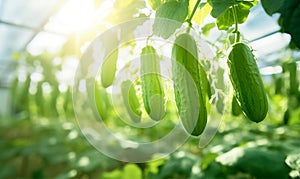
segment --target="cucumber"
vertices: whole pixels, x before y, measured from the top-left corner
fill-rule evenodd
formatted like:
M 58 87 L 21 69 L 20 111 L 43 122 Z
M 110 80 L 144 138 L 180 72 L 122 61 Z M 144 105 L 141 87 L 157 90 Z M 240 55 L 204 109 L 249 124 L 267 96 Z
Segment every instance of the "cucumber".
M 103 63 L 101 69 L 101 83 L 104 88 L 111 86 L 115 78 L 116 69 L 116 65 L 118 57 L 118 50 L 114 50 Z
M 138 123 L 136 122 L 140 122 L 142 113 L 140 109 L 141 106 L 140 105 L 138 97 L 137 97 L 134 85 L 130 80 L 126 80 L 121 83 L 121 91 L 124 104 L 129 115 L 132 121 Z
M 172 70 L 174 87 L 175 99 L 176 105 L 183 125 L 186 131 L 193 136 L 197 136 L 201 135 L 205 128 L 207 121 L 207 112 L 205 100 L 205 94 L 202 90 L 201 83 L 201 75 L 199 67 L 197 47 L 195 40 L 187 33 L 179 35 L 176 39 L 172 49 Z
M 268 110 L 268 102 L 262 79 L 260 75 L 258 67 L 254 56 L 250 48 L 246 44 L 239 42 L 232 46 L 229 54 L 227 63 L 230 71 L 230 77 L 235 93 L 235 95 L 240 105 L 242 110 L 247 117 L 252 121 L 257 122 L 264 120 L 267 114 Z
M 162 119 L 165 115 L 165 109 L 164 92 L 161 80 L 159 58 L 154 47 L 150 46 L 147 46 L 142 49 L 141 58 L 141 77 L 142 95 L 145 109 L 148 114 L 153 120 L 158 121 Z

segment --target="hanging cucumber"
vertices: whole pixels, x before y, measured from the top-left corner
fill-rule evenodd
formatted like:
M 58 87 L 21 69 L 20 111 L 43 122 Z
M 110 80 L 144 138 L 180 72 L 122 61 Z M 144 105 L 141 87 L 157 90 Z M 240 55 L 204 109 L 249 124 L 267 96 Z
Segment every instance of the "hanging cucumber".
M 101 83 L 104 88 L 111 86 L 114 80 L 116 71 L 116 65 L 118 57 L 118 50 L 114 50 L 103 63 L 101 69 Z
M 140 105 L 138 97 L 137 97 L 134 85 L 130 80 L 125 80 L 127 81 L 123 81 L 121 85 L 121 91 L 124 103 L 127 111 L 129 115 L 133 122 L 140 122 L 142 113 L 140 109 L 141 106 Z
M 265 119 L 268 111 L 268 103 L 266 94 L 256 61 L 254 56 L 250 48 L 246 44 L 238 42 L 232 46 L 229 54 L 227 63 L 229 67 L 230 72 L 230 76 L 231 82 L 235 91 L 235 95 L 240 104 L 241 108 L 247 117 L 251 120 L 255 122 L 259 122 Z
M 141 77 L 142 95 L 145 109 L 148 114 L 153 120 L 158 121 L 162 119 L 164 117 L 165 113 L 165 109 L 164 92 L 161 80 L 159 58 L 154 47 L 150 46 L 147 46 L 142 49 L 141 58 Z
M 207 113 L 205 101 L 205 95 L 201 87 L 201 80 L 199 67 L 197 47 L 196 43 L 192 36 L 186 33 L 179 35 L 176 39 L 172 49 L 172 68 L 174 88 L 175 98 L 177 108 L 183 125 L 187 132 L 194 136 L 198 136 L 204 131 L 207 121 Z

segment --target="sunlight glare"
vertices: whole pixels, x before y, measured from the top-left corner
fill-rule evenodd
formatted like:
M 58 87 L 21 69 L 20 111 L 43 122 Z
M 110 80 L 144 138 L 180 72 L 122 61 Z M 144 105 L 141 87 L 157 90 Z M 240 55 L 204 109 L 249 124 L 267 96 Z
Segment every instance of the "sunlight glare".
M 63 25 L 66 31 L 71 32 L 79 33 L 84 31 L 86 30 L 93 24 L 95 17 L 94 5 L 93 0 L 69 0 L 65 5 L 57 14 L 55 18 L 58 18 L 56 19 L 59 23 L 56 25 Z

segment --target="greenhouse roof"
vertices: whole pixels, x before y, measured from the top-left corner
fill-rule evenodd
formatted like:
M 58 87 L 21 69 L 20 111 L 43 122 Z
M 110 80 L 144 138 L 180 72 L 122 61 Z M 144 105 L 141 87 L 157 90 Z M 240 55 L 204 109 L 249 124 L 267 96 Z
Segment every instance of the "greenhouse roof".
M 20 52 L 27 50 L 32 53 L 37 54 L 44 49 L 55 52 L 59 49 L 66 40 L 66 36 L 71 33 L 74 28 L 79 28 L 78 23 L 82 23 L 86 21 L 85 16 L 88 13 L 92 13 L 94 1 L 92 0 L 40 0 L 0 0 L 0 56 L 0 73 L 2 74 L 0 78 L 0 87 L 7 83 L 7 76 L 9 72 L 13 70 L 14 62 L 11 55 L 15 52 Z M 289 35 L 278 32 L 280 28 L 277 23 L 278 16 L 275 15 L 271 17 L 266 14 L 260 4 L 252 8 L 249 16 L 247 22 L 240 26 L 240 30 L 245 37 L 251 41 L 254 50 L 258 57 L 265 59 L 258 62 L 260 67 L 273 65 L 279 57 L 271 55 L 277 52 L 288 44 L 290 39 Z M 102 3 L 107 6 L 108 3 Z

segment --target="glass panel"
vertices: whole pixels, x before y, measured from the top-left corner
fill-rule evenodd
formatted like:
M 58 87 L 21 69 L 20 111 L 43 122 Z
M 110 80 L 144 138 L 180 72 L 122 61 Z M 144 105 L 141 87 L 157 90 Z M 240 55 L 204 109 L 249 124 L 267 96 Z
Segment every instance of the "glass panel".
M 276 14 L 272 16 L 272 17 L 267 14 L 266 14 L 261 5 L 261 3 L 260 3 L 252 9 L 250 13 L 248 18 L 244 24 L 239 25 L 239 29 L 244 36 L 245 34 L 245 38 L 249 40 L 252 40 L 256 38 L 270 33 L 279 30 L 280 28 L 277 22 L 278 18 L 279 18 L 279 14 Z
M 258 65 L 260 66 L 264 66 L 272 61 L 276 60 L 278 59 L 280 54 L 279 52 L 285 47 L 289 44 L 290 40 L 290 35 L 282 33 L 277 33 L 272 35 L 256 41 L 252 43 L 251 44 L 254 53 L 258 59 L 264 59 L 262 60 L 258 60 Z M 273 53 L 276 52 L 276 57 L 270 55 Z
M 22 50 L 22 49 L 26 44 L 29 39 L 34 35 L 34 31 L 26 29 L 18 28 L 2 24 L 0 24 L 0 59 L 10 59 L 10 56 L 12 52 Z
M 3 5 L 1 14 L 1 18 L 2 20 L 18 24 L 20 24 L 36 28 L 39 27 L 42 22 L 47 18 L 48 18 L 49 14 L 53 9 L 59 1 L 57 0 L 2 0 L 2 5 Z

